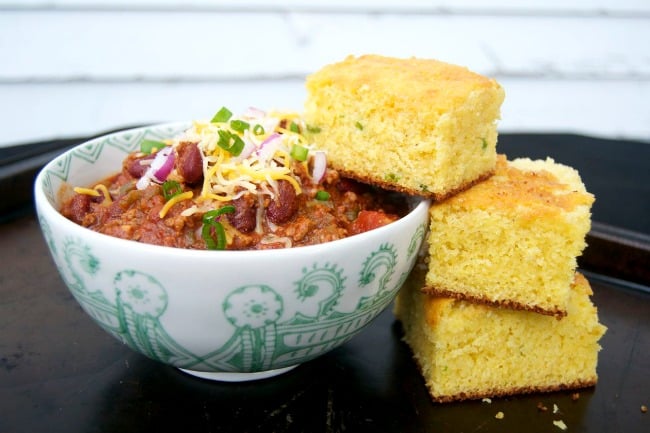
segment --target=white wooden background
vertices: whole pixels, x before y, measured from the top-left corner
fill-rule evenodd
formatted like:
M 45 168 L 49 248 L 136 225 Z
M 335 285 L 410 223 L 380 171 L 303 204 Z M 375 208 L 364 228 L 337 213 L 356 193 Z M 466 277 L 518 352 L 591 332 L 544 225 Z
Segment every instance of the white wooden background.
M 377 53 L 385 55 L 431 57 L 462 65 L 500 80 L 507 93 L 500 124 L 501 132 L 536 131 L 574 132 L 609 137 L 626 137 L 650 142 L 650 0 L 448 0 L 432 1 L 406 0 L 294 0 L 290 1 L 182 0 L 0 0 L 0 146 L 56 137 L 76 136 L 127 125 L 208 117 L 223 104 L 237 111 L 251 105 L 263 108 L 302 109 L 305 96 L 303 84 L 306 75 L 349 54 Z

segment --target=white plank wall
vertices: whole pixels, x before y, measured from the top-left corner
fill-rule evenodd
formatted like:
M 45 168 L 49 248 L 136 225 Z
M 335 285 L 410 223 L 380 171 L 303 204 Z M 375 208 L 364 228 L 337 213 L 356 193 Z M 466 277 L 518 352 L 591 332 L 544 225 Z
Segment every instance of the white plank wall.
M 237 110 L 250 106 L 301 110 L 305 97 L 304 76 L 349 54 L 376 53 L 395 56 L 431 57 L 459 64 L 499 80 L 507 91 L 499 129 L 503 132 L 567 132 L 650 141 L 650 0 L 497 0 L 417 1 L 356 0 L 312 1 L 158 0 L 0 1 L 0 146 L 58 137 L 75 136 L 128 125 L 208 117 L 223 104 Z

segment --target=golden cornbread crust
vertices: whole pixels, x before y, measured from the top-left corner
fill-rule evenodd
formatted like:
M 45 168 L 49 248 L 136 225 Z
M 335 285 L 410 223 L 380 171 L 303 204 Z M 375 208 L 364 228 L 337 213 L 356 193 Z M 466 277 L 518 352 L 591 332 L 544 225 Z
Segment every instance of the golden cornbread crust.
M 486 173 L 474 180 L 461 185 L 455 189 L 450 190 L 443 193 L 436 193 L 432 192 L 428 193 L 422 193 L 422 191 L 411 189 L 398 184 L 382 181 L 365 176 L 361 176 L 357 173 L 340 168 L 332 164 L 335 169 L 344 176 L 368 184 L 378 187 L 410 195 L 419 195 L 437 201 L 441 201 L 470 188 L 479 183 L 489 178 L 494 174 L 493 170 Z
M 586 246 L 585 237 L 591 226 L 590 208 L 595 198 L 587 192 L 577 171 L 548 158 L 544 160 L 516 159 L 509 162 L 505 155 L 499 155 L 493 176 L 445 200 L 433 203 L 430 209 L 430 228 L 428 237 L 429 269 L 423 289 L 427 293 L 508 308 L 525 310 L 558 317 L 565 316 L 569 289 L 577 264 L 577 258 Z
M 586 191 L 577 171 L 567 166 L 557 163 L 551 157 L 544 160 L 531 160 L 527 158 L 519 158 L 508 162 L 506 155 L 500 154 L 497 158 L 496 172 L 497 176 L 481 184 L 468 193 L 450 200 L 448 204 L 457 210 L 490 209 L 508 211 L 515 211 L 528 218 L 533 219 L 563 212 L 570 212 L 580 205 L 591 205 L 595 198 Z
M 573 382 L 565 384 L 560 384 L 552 386 L 538 386 L 518 387 L 507 389 L 488 389 L 473 393 L 469 392 L 464 392 L 453 395 L 438 396 L 430 395 L 433 401 L 439 403 L 446 403 L 470 400 L 475 400 L 488 397 L 492 398 L 505 397 L 523 394 L 546 393 L 594 387 L 597 383 L 597 376 L 592 379 L 582 380 L 577 380 Z M 418 362 L 418 367 L 421 369 Z
M 310 138 L 318 147 L 327 151 L 329 164 L 352 178 L 384 188 L 438 200 L 443 200 L 489 177 L 496 165 L 497 121 L 500 117 L 500 108 L 505 96 L 504 90 L 495 80 L 482 76 L 463 67 L 430 59 L 385 57 L 376 55 L 366 55 L 358 57 L 350 56 L 343 61 L 326 66 L 306 78 L 305 120 L 314 132 Z
M 598 342 L 607 330 L 598 320 L 597 308 L 591 303 L 592 290 L 584 275 L 576 273 L 570 289 L 567 315 L 560 320 L 532 312 L 485 305 L 456 299 L 429 295 L 421 290 L 427 267 L 422 258 L 401 289 L 395 301 L 394 314 L 401 323 L 403 332 L 403 341 L 410 347 L 416 364 L 433 401 L 443 403 L 466 400 L 584 388 L 596 385 L 598 380 L 597 369 L 598 353 L 601 348 Z
M 554 316 L 559 319 L 567 315 L 565 308 L 558 307 L 554 309 L 550 307 L 541 308 L 536 306 L 518 302 L 511 300 L 496 300 L 483 296 L 477 295 L 471 296 L 451 290 L 447 290 L 443 288 L 426 286 L 422 288 L 423 293 L 430 295 L 452 298 L 459 300 L 464 301 L 491 306 L 528 311 L 540 314 Z

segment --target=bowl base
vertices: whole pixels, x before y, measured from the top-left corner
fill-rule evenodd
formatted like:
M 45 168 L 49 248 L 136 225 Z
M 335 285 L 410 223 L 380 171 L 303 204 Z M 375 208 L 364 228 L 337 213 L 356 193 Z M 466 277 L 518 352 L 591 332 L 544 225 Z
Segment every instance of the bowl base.
M 210 372 L 198 371 L 180 368 L 178 369 L 190 375 L 204 379 L 225 382 L 240 382 L 264 379 L 269 378 L 283 374 L 293 369 L 298 366 L 298 364 L 282 368 L 257 372 L 242 373 L 236 372 Z

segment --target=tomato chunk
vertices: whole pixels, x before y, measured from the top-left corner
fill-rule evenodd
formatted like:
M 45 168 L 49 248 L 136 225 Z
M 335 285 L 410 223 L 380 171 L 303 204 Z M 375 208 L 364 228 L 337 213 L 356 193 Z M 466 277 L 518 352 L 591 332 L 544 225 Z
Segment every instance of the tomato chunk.
M 358 234 L 389 224 L 399 218 L 394 215 L 390 215 L 380 211 L 363 210 L 360 211 L 356 220 L 351 223 L 349 230 L 351 234 Z

